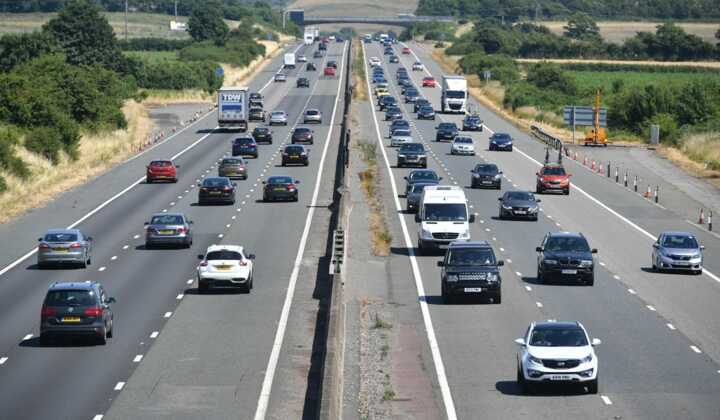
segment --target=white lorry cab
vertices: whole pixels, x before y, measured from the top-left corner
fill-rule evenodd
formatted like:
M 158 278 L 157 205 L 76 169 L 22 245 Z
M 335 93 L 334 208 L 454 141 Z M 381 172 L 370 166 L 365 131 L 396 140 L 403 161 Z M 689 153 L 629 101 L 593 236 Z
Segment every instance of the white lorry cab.
M 284 56 L 284 68 L 289 69 L 294 69 L 296 64 L 296 57 L 294 53 L 286 53 Z
M 468 94 L 467 85 L 467 81 L 464 76 L 452 75 L 444 75 L 442 78 L 441 105 L 441 113 L 460 113 L 464 114 L 466 111 L 466 103 Z
M 415 220 L 418 224 L 418 250 L 421 255 L 425 250 L 445 247 L 455 240 L 471 240 L 470 224 L 475 222 L 475 215 L 470 213 L 465 194 L 462 188 L 458 186 L 436 185 L 438 186 L 428 186 L 424 188 Z

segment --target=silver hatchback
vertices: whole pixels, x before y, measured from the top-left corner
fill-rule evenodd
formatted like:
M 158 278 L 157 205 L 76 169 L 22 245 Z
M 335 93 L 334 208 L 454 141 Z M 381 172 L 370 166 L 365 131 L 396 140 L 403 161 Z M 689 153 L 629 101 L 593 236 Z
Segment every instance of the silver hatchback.
M 39 243 L 37 257 L 37 264 L 38 268 L 44 268 L 52 264 L 74 264 L 79 265 L 84 268 L 91 263 L 92 238 L 84 235 L 79 229 L 49 229 L 44 236 L 38 239 Z
M 701 274 L 703 265 L 703 256 L 702 252 L 705 247 L 699 244 L 695 236 L 687 232 L 668 231 L 660 234 L 657 240 L 653 245 L 652 258 L 652 268 L 660 272 L 666 270 L 690 271 L 696 274 Z
M 304 118 L 304 122 L 305 124 L 312 123 L 318 123 L 318 124 L 322 123 L 322 113 L 317 109 L 309 109 L 305 111 Z
M 189 248 L 192 244 L 192 232 L 190 226 L 193 222 L 187 219 L 185 215 L 181 213 L 157 213 L 152 216 L 149 222 L 145 222 L 146 229 L 145 248 L 149 249 L 155 246 L 162 245 L 177 245 Z
M 288 117 L 286 112 L 282 111 L 273 111 L 271 114 L 270 118 L 269 125 L 276 125 L 274 124 L 283 125 L 287 125 L 288 123 Z

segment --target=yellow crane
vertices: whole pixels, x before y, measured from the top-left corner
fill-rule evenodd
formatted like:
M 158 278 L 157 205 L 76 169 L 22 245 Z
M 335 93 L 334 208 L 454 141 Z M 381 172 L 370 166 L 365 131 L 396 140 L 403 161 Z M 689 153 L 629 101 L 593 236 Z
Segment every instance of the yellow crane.
M 598 145 L 607 146 L 607 136 L 605 128 L 600 127 L 601 93 L 601 89 L 597 89 L 594 108 L 594 126 L 585 134 L 584 143 L 585 146 L 592 145 Z

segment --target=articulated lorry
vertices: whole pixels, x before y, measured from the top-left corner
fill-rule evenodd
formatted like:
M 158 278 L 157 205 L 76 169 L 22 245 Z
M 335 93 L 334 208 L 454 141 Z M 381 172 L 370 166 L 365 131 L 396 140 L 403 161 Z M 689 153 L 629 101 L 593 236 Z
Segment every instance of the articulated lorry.
M 442 79 L 441 104 L 441 113 L 466 113 L 466 103 L 468 94 L 467 81 L 464 76 L 452 75 L 444 75 Z
M 247 131 L 248 123 L 247 95 L 248 91 L 248 87 L 224 87 L 219 89 L 218 94 L 218 127 L 225 129 L 232 129 L 239 130 L 243 132 Z

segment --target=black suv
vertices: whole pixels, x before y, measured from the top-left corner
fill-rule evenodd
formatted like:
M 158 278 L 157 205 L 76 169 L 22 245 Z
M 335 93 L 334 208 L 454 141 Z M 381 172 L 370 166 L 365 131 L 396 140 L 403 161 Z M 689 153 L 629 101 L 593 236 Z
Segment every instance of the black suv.
M 208 203 L 215 203 L 234 204 L 236 199 L 235 196 L 235 188 L 237 184 L 233 182 L 227 177 L 208 177 L 198 184 L 198 205 L 204 205 Z
M 451 142 L 458 134 L 458 126 L 454 123 L 448 122 L 444 122 L 439 124 L 436 128 L 437 129 L 436 136 L 436 141 L 450 140 Z
M 483 123 L 479 116 L 475 115 L 468 115 L 463 119 L 462 128 L 463 131 L 483 131 Z
M 256 140 L 252 137 L 248 136 L 246 137 L 241 137 L 234 140 L 232 144 L 232 156 L 251 156 L 258 159 L 258 150 Z
M 491 163 L 487 163 L 485 164 L 477 164 L 473 170 L 471 170 L 471 188 L 476 188 L 485 187 L 494 188 L 500 190 L 502 182 L 502 173 L 496 165 Z
M 272 130 L 270 128 L 261 126 L 257 126 L 252 130 L 252 135 L 256 142 L 267 142 L 268 144 L 272 144 L 273 140 L 272 134 Z
M 410 165 L 420 166 L 426 169 L 427 165 L 427 155 L 422 143 L 405 143 L 400 146 L 397 153 L 397 167 L 399 168 Z
M 41 309 L 40 338 L 41 345 L 48 344 L 53 337 L 60 336 L 86 336 L 94 338 L 101 344 L 106 344 L 107 338 L 111 338 L 113 334 L 113 312 L 110 305 L 116 300 L 109 296 L 103 286 L 96 282 L 56 282 L 49 287 Z
M 304 166 L 308 166 L 309 162 L 308 155 L 307 151 L 303 145 L 293 145 L 286 145 L 282 153 L 281 166 L 285 166 L 289 164 L 300 164 Z
M 566 232 L 553 232 L 546 235 L 543 240 L 541 246 L 537 247 L 537 282 L 542 283 L 557 279 L 562 280 L 576 280 L 591 286 L 594 284 L 594 259 L 592 254 L 597 253 L 597 249 L 591 249 L 582 233 Z
M 458 241 L 450 243 L 443 261 L 438 261 L 438 266 L 442 267 L 441 278 L 441 294 L 444 303 L 451 303 L 455 296 L 477 296 L 490 297 L 496 305 L 501 303 L 501 277 L 499 267 L 504 265 L 504 261 L 496 259 L 493 249 L 487 241 Z
M 314 63 L 310 62 L 309 61 L 306 65 L 306 71 L 316 71 L 316 67 Z
M 498 198 L 499 204 L 499 219 L 512 218 L 526 218 L 534 221 L 538 221 L 538 216 L 539 208 L 538 204 L 541 200 L 535 198 L 535 197 L 530 191 L 506 191 L 502 197 Z
M 384 111 L 387 107 L 393 106 L 397 106 L 397 99 L 391 96 L 382 96 L 379 101 L 379 109 L 380 111 Z
M 299 77 L 301 78 L 298 78 L 296 83 L 296 87 L 300 88 L 301 87 L 309 88 L 310 86 L 310 82 L 307 78 L 303 77 Z

